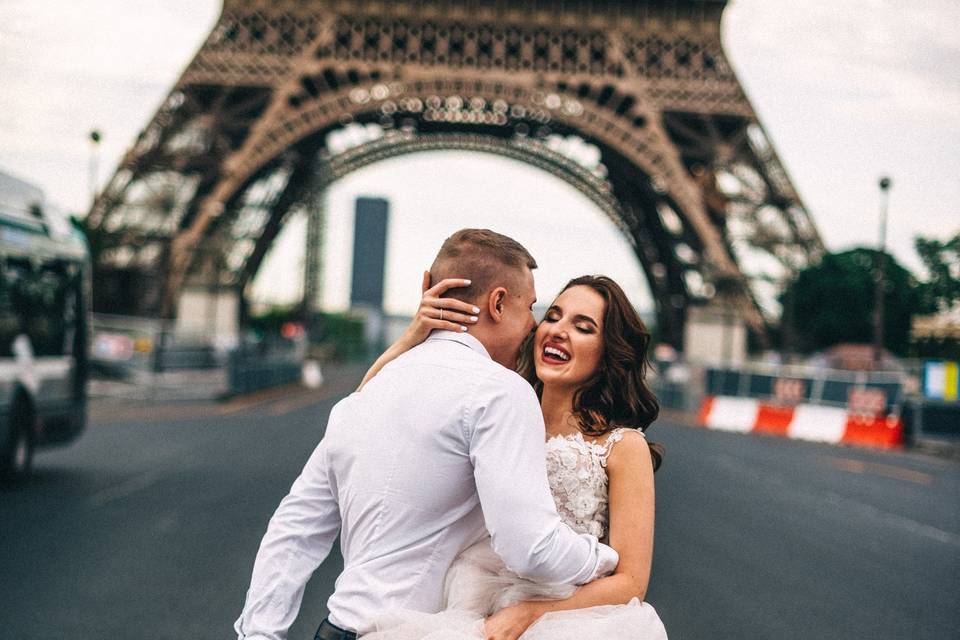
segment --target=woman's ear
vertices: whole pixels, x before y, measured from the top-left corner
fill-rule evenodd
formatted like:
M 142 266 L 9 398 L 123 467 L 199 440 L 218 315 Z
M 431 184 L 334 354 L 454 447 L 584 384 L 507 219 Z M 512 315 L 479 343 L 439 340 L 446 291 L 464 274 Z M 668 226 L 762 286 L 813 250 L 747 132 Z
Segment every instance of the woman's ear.
M 504 303 L 506 298 L 506 289 L 502 287 L 498 287 L 493 289 L 488 296 L 488 311 L 492 320 L 499 323 L 502 319 Z

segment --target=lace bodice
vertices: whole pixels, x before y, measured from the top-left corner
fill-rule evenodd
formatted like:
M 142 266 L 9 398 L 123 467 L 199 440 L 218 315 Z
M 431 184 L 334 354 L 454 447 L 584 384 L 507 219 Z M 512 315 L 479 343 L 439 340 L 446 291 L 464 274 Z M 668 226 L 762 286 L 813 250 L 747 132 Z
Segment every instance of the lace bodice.
M 577 532 L 590 534 L 605 542 L 607 538 L 607 526 L 609 518 L 608 499 L 608 479 L 606 469 L 607 459 L 612 448 L 627 431 L 633 431 L 643 437 L 643 432 L 634 429 L 620 428 L 612 431 L 603 443 L 588 441 L 579 433 L 553 436 L 546 442 L 548 479 L 557 509 L 563 521 Z

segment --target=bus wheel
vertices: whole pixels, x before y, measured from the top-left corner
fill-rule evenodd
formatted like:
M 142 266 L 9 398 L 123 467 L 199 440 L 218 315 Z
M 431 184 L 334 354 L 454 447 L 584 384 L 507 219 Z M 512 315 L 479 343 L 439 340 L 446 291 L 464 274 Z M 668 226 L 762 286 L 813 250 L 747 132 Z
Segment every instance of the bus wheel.
M 25 402 L 21 401 L 16 404 L 12 416 L 7 440 L 0 451 L 0 474 L 5 480 L 12 481 L 21 480 L 29 475 L 32 467 L 33 453 L 33 442 L 31 429 L 36 419 L 32 410 Z

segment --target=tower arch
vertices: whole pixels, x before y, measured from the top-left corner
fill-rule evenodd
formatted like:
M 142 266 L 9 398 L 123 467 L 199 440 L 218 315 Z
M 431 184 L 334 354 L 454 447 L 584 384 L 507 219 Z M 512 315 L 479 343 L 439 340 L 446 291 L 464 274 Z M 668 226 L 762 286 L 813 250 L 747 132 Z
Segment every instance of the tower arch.
M 255 272 L 288 211 L 328 183 L 368 162 L 431 148 L 476 150 L 522 159 L 570 183 L 596 203 L 626 235 L 645 272 L 657 305 L 658 323 L 666 340 L 680 347 L 687 308 L 724 289 L 761 343 L 775 311 L 760 293 L 763 282 L 786 278 L 822 253 L 822 242 L 726 60 L 718 37 L 723 1 L 555 2 L 502 3 L 486 0 L 381 3 L 377 2 L 226 0 L 218 23 L 148 127 L 144 130 L 91 210 L 88 224 L 100 237 L 99 271 L 130 269 L 153 274 L 156 284 L 141 291 L 138 312 L 170 316 L 180 291 L 190 280 L 242 287 Z M 327 147 L 327 135 L 351 123 L 381 128 L 383 135 L 340 153 Z M 598 167 L 586 168 L 550 148 L 556 137 L 577 136 L 600 151 Z M 756 251 L 771 259 L 756 273 L 751 257 Z

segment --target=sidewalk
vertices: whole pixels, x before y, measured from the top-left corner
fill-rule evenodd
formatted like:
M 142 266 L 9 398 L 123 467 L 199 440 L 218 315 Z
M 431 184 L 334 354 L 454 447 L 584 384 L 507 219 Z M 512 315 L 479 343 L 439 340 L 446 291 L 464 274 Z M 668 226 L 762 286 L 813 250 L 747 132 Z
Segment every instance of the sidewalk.
M 125 380 L 90 379 L 88 391 L 91 402 L 101 406 L 136 404 L 206 403 L 222 401 L 237 396 L 231 396 L 226 368 L 217 369 L 168 371 L 159 373 L 143 372 Z M 323 363 L 322 368 L 324 387 L 341 378 L 360 379 L 368 367 L 368 362 L 356 363 Z M 278 389 L 299 389 L 300 385 L 294 384 L 261 390 L 250 395 L 266 392 L 276 393 Z
M 90 400 L 99 403 L 122 403 L 139 402 L 154 403 L 214 401 L 226 396 L 229 391 L 226 368 L 157 372 L 139 372 L 130 378 L 121 380 L 101 379 L 91 379 L 88 388 Z
M 956 462 L 960 462 L 960 440 L 925 438 L 908 446 L 907 450 L 952 460 Z

